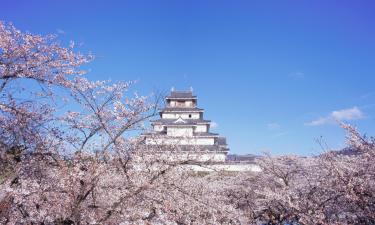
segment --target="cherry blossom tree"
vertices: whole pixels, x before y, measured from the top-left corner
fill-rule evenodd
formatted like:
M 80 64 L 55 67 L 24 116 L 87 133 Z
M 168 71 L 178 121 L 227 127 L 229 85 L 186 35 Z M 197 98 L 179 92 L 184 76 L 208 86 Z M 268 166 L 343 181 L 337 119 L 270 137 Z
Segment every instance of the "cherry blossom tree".
M 368 138 L 361 136 L 355 128 L 346 124 L 341 124 L 348 134 L 348 147 L 342 151 L 329 151 L 323 154 L 313 157 L 282 156 L 278 157 L 268 155 L 260 159 L 257 164 L 262 167 L 262 172 L 252 176 L 247 173 L 242 173 L 230 179 L 231 184 L 224 193 L 235 207 L 243 211 L 248 221 L 255 224 L 371 224 L 375 223 L 374 191 L 375 173 L 375 167 L 373 162 L 375 154 L 375 145 L 374 138 Z
M 174 224 L 197 223 L 218 223 L 231 221 L 232 206 L 221 207 L 221 199 L 216 196 L 215 189 L 206 185 L 203 180 L 196 178 L 179 166 L 187 163 L 187 160 L 169 160 L 155 157 L 153 153 L 159 152 L 178 151 L 178 146 L 150 148 L 143 144 L 142 137 L 130 137 L 126 132 L 144 128 L 143 122 L 155 115 L 159 97 L 152 99 L 141 96 L 127 94 L 132 82 L 91 81 L 84 76 L 86 72 L 81 69 L 82 65 L 91 61 L 93 57 L 76 51 L 72 42 L 68 48 L 62 46 L 54 36 L 44 36 L 21 32 L 11 25 L 0 23 L 0 77 L 1 81 L 0 124 L 1 177 L 0 207 L 1 224 L 20 224 L 131 224 L 170 223 Z
M 73 42 L 66 48 L 52 35 L 42 36 L 19 31 L 13 25 L 0 22 L 0 224 L 189 224 L 375 224 L 375 139 L 363 136 L 351 125 L 341 124 L 347 132 L 348 147 L 341 151 L 331 151 L 312 157 L 264 155 L 255 162 L 262 168 L 261 172 L 230 173 L 222 171 L 199 174 L 184 166 L 194 164 L 191 159 L 174 157 L 176 152 L 183 152 L 179 145 L 145 146 L 143 137 L 129 135 L 129 131 L 145 130 L 145 122 L 156 113 L 160 97 L 146 97 L 128 93 L 134 82 L 89 81 L 82 67 L 93 59 L 93 55 L 77 52 Z
M 19 150 L 29 150 L 36 149 L 38 144 L 42 144 L 49 135 L 53 134 L 54 130 L 49 124 L 53 119 L 55 97 L 57 97 L 53 88 L 58 87 L 69 89 L 73 85 L 72 77 L 78 76 L 85 73 L 79 67 L 83 64 L 91 61 L 91 56 L 73 52 L 74 45 L 72 42 L 69 48 L 64 48 L 60 46 L 54 36 L 43 36 L 26 33 L 21 32 L 11 25 L 0 23 L 0 76 L 1 82 L 0 86 L 1 98 L 0 106 L 1 114 L 0 122 L 1 126 L 1 139 L 0 143 L 3 151 L 16 148 Z M 34 85 L 35 88 L 26 88 Z M 58 136 L 57 132 L 54 136 Z

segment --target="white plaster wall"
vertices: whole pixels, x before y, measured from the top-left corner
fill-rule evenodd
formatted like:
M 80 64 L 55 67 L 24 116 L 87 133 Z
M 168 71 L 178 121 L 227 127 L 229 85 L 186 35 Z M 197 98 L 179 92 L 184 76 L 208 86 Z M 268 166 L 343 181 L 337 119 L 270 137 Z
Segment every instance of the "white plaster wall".
M 191 127 L 167 127 L 167 135 L 169 136 L 178 137 L 193 136 L 193 128 Z
M 182 138 L 172 137 L 163 137 L 165 138 L 159 137 L 147 137 L 146 140 L 146 144 L 151 145 L 214 145 L 214 138 L 212 137 L 199 138 L 191 137 L 192 138 L 186 137 Z
M 196 132 L 207 132 L 207 125 L 197 125 L 195 131 Z
M 181 118 L 186 119 L 199 119 L 199 113 L 182 113 L 178 116 L 181 116 Z M 191 115 L 191 117 L 188 116 Z
M 189 113 L 182 115 L 185 116 L 181 118 L 191 119 L 199 119 L 200 118 L 199 113 L 190 113 L 191 117 L 192 118 L 189 118 Z
M 163 130 L 163 126 L 161 125 L 154 125 L 154 131 L 158 131 L 159 132 Z
M 162 113 L 162 118 L 165 119 L 176 119 L 180 117 L 184 119 L 199 119 L 200 117 L 199 118 L 199 113 Z M 188 116 L 191 115 L 191 118 Z
M 162 118 L 165 119 L 175 119 L 176 118 L 176 114 L 172 113 L 162 113 Z
M 172 107 L 193 107 L 194 105 L 193 101 L 189 100 L 183 102 L 185 103 L 182 104 L 175 100 L 171 100 L 169 104 Z
M 196 138 L 195 143 L 195 144 L 200 145 L 214 145 L 215 139 L 212 137 L 209 137 L 205 138 Z

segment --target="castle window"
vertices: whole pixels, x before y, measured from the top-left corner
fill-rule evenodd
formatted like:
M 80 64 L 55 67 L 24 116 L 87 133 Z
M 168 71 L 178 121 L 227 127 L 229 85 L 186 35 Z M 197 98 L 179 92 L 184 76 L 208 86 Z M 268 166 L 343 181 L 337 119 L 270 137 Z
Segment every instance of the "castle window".
M 193 115 L 189 114 L 189 118 L 192 118 L 192 116 Z

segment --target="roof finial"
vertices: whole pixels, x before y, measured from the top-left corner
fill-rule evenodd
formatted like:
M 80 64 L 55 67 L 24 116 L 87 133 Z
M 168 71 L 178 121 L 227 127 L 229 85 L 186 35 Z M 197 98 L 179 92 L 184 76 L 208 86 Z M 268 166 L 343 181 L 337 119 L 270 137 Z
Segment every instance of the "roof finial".
M 175 91 L 175 88 L 173 86 L 171 89 L 171 92 Z
M 193 87 L 191 85 L 190 90 L 192 93 L 193 91 Z

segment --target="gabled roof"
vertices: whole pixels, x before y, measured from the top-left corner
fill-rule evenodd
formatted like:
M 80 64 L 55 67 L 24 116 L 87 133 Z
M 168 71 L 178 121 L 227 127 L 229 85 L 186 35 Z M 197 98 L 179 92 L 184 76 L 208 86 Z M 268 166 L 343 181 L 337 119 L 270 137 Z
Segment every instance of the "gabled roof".
M 181 123 L 185 124 L 188 122 L 184 120 L 180 117 L 178 119 L 173 122 L 173 123 L 177 124 L 181 124 Z
M 198 119 L 187 119 L 183 121 L 187 122 L 185 123 L 188 124 L 193 124 L 191 125 L 198 124 L 208 124 L 212 121 L 208 120 Z M 151 121 L 151 123 L 156 124 L 162 124 L 166 125 L 175 123 L 176 121 L 176 119 L 157 119 L 159 120 L 155 120 Z
M 171 94 L 165 98 L 168 99 L 195 99 L 198 97 L 194 96 L 193 97 L 192 91 L 171 91 Z

